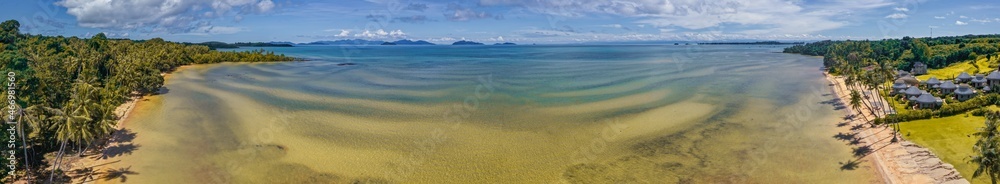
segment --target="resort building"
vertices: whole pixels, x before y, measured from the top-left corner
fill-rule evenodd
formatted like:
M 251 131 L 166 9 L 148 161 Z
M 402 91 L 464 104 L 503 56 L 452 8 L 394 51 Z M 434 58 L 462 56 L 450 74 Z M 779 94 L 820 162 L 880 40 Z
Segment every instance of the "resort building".
M 932 95 L 928 93 L 924 93 L 920 95 L 918 96 L 920 97 L 916 97 L 915 101 L 917 108 L 922 109 L 929 109 L 936 108 L 942 105 L 943 104 L 943 100 Z
M 918 86 L 920 85 L 920 81 L 914 77 L 912 76 L 903 76 L 905 77 L 901 77 L 898 79 L 896 80 L 901 80 L 906 84 L 910 86 Z
M 958 101 L 964 101 L 970 99 L 975 96 L 975 92 L 972 88 L 972 87 L 966 84 L 960 84 L 956 90 L 954 91 L 955 97 Z
M 936 77 L 930 77 L 929 79 L 923 82 L 925 85 L 925 87 L 932 88 L 938 88 L 941 83 Z M 999 73 L 998 75 L 1000 75 Z
M 941 94 L 949 94 L 954 92 L 957 87 L 957 85 L 951 81 L 946 81 L 939 85 L 939 87 Z M 895 85 L 894 86 L 895 88 Z
M 897 74 L 896 78 L 900 78 L 904 77 L 911 76 L 909 72 L 901 70 L 897 70 L 896 72 Z
M 896 79 L 892 86 L 892 90 L 890 91 L 890 95 L 894 95 L 899 94 L 904 92 L 908 86 L 904 80 L 902 79 Z
M 913 67 L 910 72 L 913 75 L 922 75 L 927 73 L 927 67 L 924 63 L 920 62 L 917 62 L 913 64 Z
M 907 99 L 910 99 L 915 98 L 926 92 L 925 91 L 921 90 L 915 86 L 911 86 L 902 93 L 905 94 Z
M 976 88 L 981 88 L 985 86 L 986 86 L 987 80 L 983 74 L 977 74 L 971 81 L 971 85 Z
M 987 84 L 986 86 L 990 87 L 995 88 L 998 86 L 1000 86 L 1000 71 L 994 71 L 990 73 L 985 77 L 987 80 Z
M 965 72 L 963 72 L 957 76 L 957 80 L 961 81 L 958 83 L 965 83 L 970 82 L 973 78 L 972 76 Z

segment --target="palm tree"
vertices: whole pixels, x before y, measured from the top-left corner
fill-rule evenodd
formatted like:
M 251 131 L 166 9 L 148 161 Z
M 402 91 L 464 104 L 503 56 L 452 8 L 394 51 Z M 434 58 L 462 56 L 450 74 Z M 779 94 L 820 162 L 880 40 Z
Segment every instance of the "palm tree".
M 997 128 L 1000 128 L 1000 114 L 994 113 L 987 114 L 987 119 L 984 127 L 980 128 L 978 132 L 972 134 L 980 138 L 978 139 L 974 146 L 975 155 L 971 158 L 970 162 L 980 166 L 974 171 L 973 176 L 974 178 L 980 176 L 985 173 L 989 176 L 992 183 L 996 184 L 997 180 L 1000 175 L 1000 148 L 997 137 L 1000 133 Z
M 868 121 L 866 116 L 864 116 L 864 115 L 860 108 L 862 101 L 861 103 L 862 98 L 860 94 L 855 90 L 851 90 L 850 96 L 849 98 L 850 102 L 849 102 L 852 108 L 864 117 L 866 122 Z
M 46 111 L 54 115 L 48 119 L 54 122 L 51 126 L 50 129 L 54 130 L 56 135 L 56 139 L 61 142 L 59 150 L 56 156 L 56 167 L 50 174 L 49 182 L 51 182 L 55 173 L 55 171 L 60 169 L 62 158 L 65 152 L 65 147 L 69 141 L 76 139 L 79 135 L 73 130 L 78 130 L 84 122 L 90 121 L 90 118 L 81 114 L 81 110 L 78 105 L 68 103 L 62 109 L 46 108 Z
M 110 131 L 110 126 L 101 125 L 108 123 L 105 121 L 100 121 L 94 122 L 92 117 L 91 110 L 96 106 L 96 102 L 92 100 L 94 97 L 94 92 L 96 88 L 79 80 L 74 83 L 72 95 L 70 99 L 61 109 L 45 108 L 53 116 L 49 118 L 55 123 L 50 125 L 50 129 L 54 130 L 58 141 L 60 141 L 60 148 L 57 154 L 56 167 L 50 175 L 49 182 L 53 178 L 55 170 L 60 170 L 62 158 L 65 154 L 65 146 L 70 142 L 74 142 L 80 147 L 90 143 L 102 134 Z M 78 150 L 82 153 L 84 150 L 81 148 Z

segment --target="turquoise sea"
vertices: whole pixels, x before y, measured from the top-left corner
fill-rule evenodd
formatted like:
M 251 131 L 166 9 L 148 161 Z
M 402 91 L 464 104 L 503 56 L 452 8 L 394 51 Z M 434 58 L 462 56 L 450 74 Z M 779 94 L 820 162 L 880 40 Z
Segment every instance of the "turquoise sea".
M 128 183 L 611 183 L 879 183 L 867 159 L 855 168 L 843 168 L 843 163 L 855 160 L 847 143 L 834 139 L 843 114 L 828 103 L 835 98 L 821 72 L 822 58 L 779 53 L 784 46 L 574 45 L 522 46 L 328 46 L 272 47 L 265 50 L 306 59 L 306 61 L 256 64 L 230 63 L 185 67 L 167 77 L 166 92 L 141 101 L 124 126 L 135 135 L 136 150 L 111 158 L 120 160 L 109 167 L 127 167 L 138 174 L 128 176 Z

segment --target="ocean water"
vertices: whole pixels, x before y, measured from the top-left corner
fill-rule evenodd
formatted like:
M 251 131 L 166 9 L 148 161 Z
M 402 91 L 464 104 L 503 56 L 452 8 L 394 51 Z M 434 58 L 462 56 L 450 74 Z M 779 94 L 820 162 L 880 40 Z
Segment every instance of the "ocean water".
M 131 141 L 137 148 L 111 158 L 110 168 L 129 168 L 128 183 L 590 183 L 879 183 L 869 163 L 863 159 L 858 168 L 843 169 L 841 164 L 853 160 L 850 146 L 832 137 L 842 130 L 836 126 L 843 114 L 823 102 L 834 99 L 820 71 L 821 58 L 779 53 L 781 46 L 699 46 L 617 45 L 609 46 L 375 46 L 359 47 L 315 46 L 264 49 L 309 60 L 296 62 L 245 64 L 231 63 L 187 67 L 170 75 L 166 83 L 167 92 L 141 102 L 124 126 L 136 135 Z

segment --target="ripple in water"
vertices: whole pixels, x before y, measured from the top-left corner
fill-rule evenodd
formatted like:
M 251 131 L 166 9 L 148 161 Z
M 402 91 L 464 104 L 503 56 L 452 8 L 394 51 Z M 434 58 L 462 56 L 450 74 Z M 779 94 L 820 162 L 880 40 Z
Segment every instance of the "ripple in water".
M 867 162 L 855 170 L 840 170 L 839 162 L 851 160 L 850 148 L 834 139 L 838 112 L 820 103 L 831 98 L 818 70 L 822 59 L 771 52 L 781 48 L 747 48 L 743 46 L 528 46 L 504 47 L 378 47 L 362 48 L 347 57 L 340 47 L 272 48 L 275 52 L 314 59 L 306 62 L 191 66 L 171 75 L 166 85 L 170 91 L 141 103 L 126 126 L 137 134 L 134 144 L 141 145 L 133 153 L 112 158 L 122 160 L 111 167 L 129 167 L 139 174 L 128 176 L 131 183 L 613 183 L 878 183 Z

